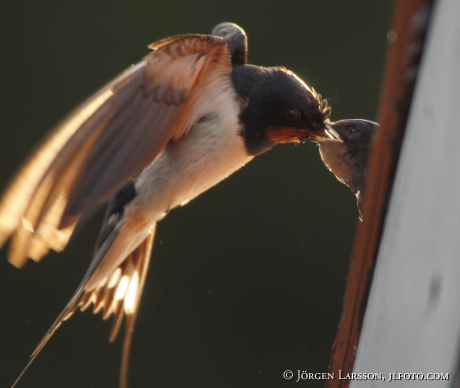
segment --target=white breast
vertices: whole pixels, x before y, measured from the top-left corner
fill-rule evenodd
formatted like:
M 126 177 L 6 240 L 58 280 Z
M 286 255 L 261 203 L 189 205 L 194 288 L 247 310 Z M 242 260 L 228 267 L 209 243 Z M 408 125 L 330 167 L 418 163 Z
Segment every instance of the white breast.
M 207 118 L 201 122 L 195 124 L 188 134 L 178 141 L 169 143 L 165 149 L 152 164 L 143 171 L 136 180 L 136 188 L 139 194 L 138 203 L 146 213 L 150 214 L 153 222 L 161 218 L 164 213 L 173 208 L 189 201 L 227 177 L 254 157 L 247 154 L 243 139 L 240 134 L 241 128 L 238 118 L 241 103 L 236 95 L 229 79 L 220 88 L 216 88 L 209 94 L 208 103 L 202 105 L 202 111 L 198 114 Z

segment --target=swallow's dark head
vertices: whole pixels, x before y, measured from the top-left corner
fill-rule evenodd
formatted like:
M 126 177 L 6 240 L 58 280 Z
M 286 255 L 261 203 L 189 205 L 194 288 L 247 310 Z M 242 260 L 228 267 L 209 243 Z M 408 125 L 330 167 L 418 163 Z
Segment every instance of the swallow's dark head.
M 368 156 L 373 137 L 379 125 L 371 121 L 360 119 L 347 119 L 328 124 L 328 130 L 325 132 L 330 135 L 328 139 L 313 139 L 319 146 L 321 158 L 330 171 L 336 176 L 338 180 L 348 186 L 357 197 L 359 205 L 362 197 L 365 175 L 368 163 Z
M 268 120 L 267 137 L 276 143 L 291 142 L 299 142 L 308 139 L 325 137 L 325 123 L 329 116 L 331 110 L 326 101 L 313 88 L 309 88 L 305 83 L 292 72 L 280 68 L 273 71 L 273 83 L 268 91 L 273 95 L 265 101 L 264 106 Z
M 233 79 L 236 90 L 247 104 L 239 117 L 244 125 L 243 136 L 249 153 L 258 154 L 271 148 L 278 143 L 297 142 L 302 142 L 308 139 L 322 138 L 327 137 L 325 130 L 331 110 L 326 101 L 314 89 L 310 88 L 298 77 L 292 72 L 280 67 L 272 68 L 264 68 L 248 65 L 233 68 Z
M 375 132 L 379 125 L 372 121 L 361 119 L 345 119 L 329 124 L 328 127 L 333 130 L 340 140 L 342 140 L 346 146 L 349 153 L 352 154 L 362 153 L 363 152 L 367 154 L 372 139 Z

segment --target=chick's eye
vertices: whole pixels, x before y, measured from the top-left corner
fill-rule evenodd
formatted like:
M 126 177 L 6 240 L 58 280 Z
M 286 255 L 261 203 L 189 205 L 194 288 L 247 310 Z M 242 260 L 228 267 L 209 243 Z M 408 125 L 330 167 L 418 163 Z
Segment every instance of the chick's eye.
M 286 113 L 289 120 L 294 121 L 298 121 L 300 118 L 300 114 L 299 110 L 294 108 L 289 108 Z
M 348 130 L 348 134 L 351 135 L 357 135 L 361 134 L 361 132 L 359 128 L 357 127 L 350 127 Z

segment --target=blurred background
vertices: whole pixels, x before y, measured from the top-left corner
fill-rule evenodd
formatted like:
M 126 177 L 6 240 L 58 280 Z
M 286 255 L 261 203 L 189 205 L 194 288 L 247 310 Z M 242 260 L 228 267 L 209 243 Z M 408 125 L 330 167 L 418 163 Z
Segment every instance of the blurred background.
M 138 317 L 130 364 L 130 387 L 292 387 L 296 382 L 283 380 L 283 370 L 327 372 L 330 353 L 340 315 L 351 248 L 358 216 L 354 195 L 323 167 L 315 144 L 277 146 L 183 208 L 172 211 L 158 226 L 152 261 Z M 261 0 L 205 1 L 165 0 L 17 1 L 5 0 L 0 7 L 1 93 L 0 116 L 0 186 L 4 187 L 21 161 L 41 137 L 71 109 L 108 80 L 149 52 L 146 45 L 168 36 L 187 33 L 208 33 L 219 22 L 231 21 L 242 25 L 249 37 L 249 63 L 266 66 L 282 65 L 292 70 L 331 101 L 333 119 L 352 118 L 375 119 L 384 63 L 392 1 L 289 0 L 268 2 Z M 6 261 L 6 249 L 0 250 L 0 387 L 9 387 L 27 362 L 28 357 L 76 289 L 88 265 L 104 212 L 102 208 L 61 254 L 51 253 L 39 264 L 30 261 L 20 272 Z M 113 344 L 108 343 L 110 323 L 88 312 L 77 313 L 58 330 L 17 387 L 117 387 L 122 336 Z M 307 381 L 309 387 L 324 387 L 324 381 Z

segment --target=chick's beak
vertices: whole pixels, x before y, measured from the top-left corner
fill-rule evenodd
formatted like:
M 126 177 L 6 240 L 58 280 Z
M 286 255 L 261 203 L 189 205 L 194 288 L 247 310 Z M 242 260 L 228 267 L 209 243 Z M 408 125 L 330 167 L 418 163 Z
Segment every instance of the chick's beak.
M 330 123 L 325 123 L 326 128 L 324 132 L 329 140 L 337 140 L 343 143 L 343 141 L 340 136 L 335 130 Z
M 324 124 L 325 128 L 323 132 L 324 133 L 318 134 L 316 132 L 315 136 L 313 136 L 307 139 L 315 143 L 330 142 L 336 142 L 343 143 L 343 141 L 340 136 L 335 130 L 329 122 L 325 122 Z

